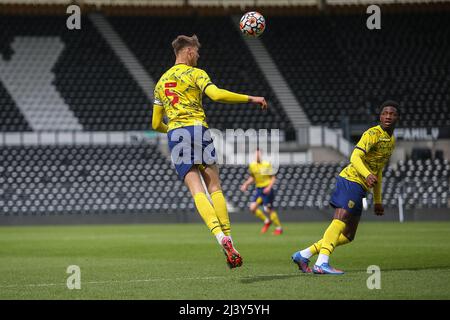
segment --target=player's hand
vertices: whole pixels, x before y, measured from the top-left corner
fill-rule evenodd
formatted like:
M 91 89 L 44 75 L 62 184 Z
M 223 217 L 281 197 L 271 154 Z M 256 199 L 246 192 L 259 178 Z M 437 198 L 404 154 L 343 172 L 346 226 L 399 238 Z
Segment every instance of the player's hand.
M 240 187 L 240 189 L 242 192 L 246 192 L 247 190 L 247 186 L 248 185 L 244 184 Z
M 374 187 L 374 185 L 378 182 L 378 178 L 373 174 L 370 174 L 366 179 L 367 184 L 369 187 L 370 188 Z
M 263 189 L 263 193 L 265 194 L 269 194 L 271 190 L 271 188 L 270 187 L 266 187 Z
M 374 211 L 375 215 L 380 216 L 384 215 L 384 208 L 382 204 L 374 204 Z
M 268 107 L 267 103 L 264 97 L 261 97 L 249 96 L 249 102 L 258 104 L 260 105 L 262 110 L 266 110 Z

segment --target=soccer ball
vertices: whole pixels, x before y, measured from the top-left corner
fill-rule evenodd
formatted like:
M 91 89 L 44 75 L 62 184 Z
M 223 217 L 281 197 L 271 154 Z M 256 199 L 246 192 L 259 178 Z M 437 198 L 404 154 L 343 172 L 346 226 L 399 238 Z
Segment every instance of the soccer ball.
M 261 35 L 264 31 L 266 25 L 264 17 L 259 13 L 255 11 L 251 11 L 253 12 L 248 12 L 244 14 L 240 20 L 240 29 L 243 34 L 250 37 L 257 37 Z

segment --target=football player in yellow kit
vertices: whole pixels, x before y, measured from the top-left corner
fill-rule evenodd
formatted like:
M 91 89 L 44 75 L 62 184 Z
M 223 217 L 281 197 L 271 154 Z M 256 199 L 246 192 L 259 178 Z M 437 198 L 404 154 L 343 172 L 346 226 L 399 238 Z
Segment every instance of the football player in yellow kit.
M 399 104 L 394 101 L 386 101 L 381 105 L 380 124 L 365 131 L 355 148 L 351 156 L 349 165 L 342 170 L 337 179 L 335 189 L 331 197 L 330 203 L 335 209 L 334 218 L 324 234 L 322 239 L 305 249 L 294 253 L 291 258 L 304 273 L 327 274 L 343 274 L 343 271 L 335 269 L 329 265 L 329 258 L 335 247 L 349 243 L 354 239 L 362 211 L 362 199 L 366 197 L 366 192 L 373 187 L 374 199 L 374 214 L 383 216 L 384 210 L 382 203 L 382 172 L 394 150 L 395 140 L 393 133 L 399 114 Z M 310 257 L 319 254 L 312 271 L 308 265 Z
M 176 59 L 175 64 L 161 76 L 155 87 L 152 123 L 153 129 L 167 134 L 172 161 L 179 177 L 187 186 L 194 200 L 197 209 L 204 221 L 223 249 L 229 267 L 234 268 L 242 265 L 242 257 L 235 248 L 231 236 L 230 222 L 225 199 L 222 191 L 214 146 L 208 127 L 201 97 L 205 94 L 214 101 L 224 103 L 257 103 L 263 110 L 267 108 L 267 104 L 264 98 L 235 93 L 219 88 L 213 84 L 209 76 L 204 70 L 196 68 L 199 55 L 200 44 L 195 34 L 191 37 L 180 35 L 172 43 Z M 167 125 L 163 120 L 164 114 L 168 119 Z M 206 191 L 210 194 L 211 203 L 206 195 Z M 202 179 L 204 180 L 207 190 L 203 188 Z
M 276 228 L 273 233 L 275 235 L 281 235 L 283 231 L 277 212 L 273 209 L 273 203 L 275 195 L 275 190 L 273 187 L 276 181 L 276 176 L 274 175 L 272 165 L 267 161 L 262 160 L 261 152 L 258 148 L 255 153 L 255 161 L 249 164 L 249 171 L 250 175 L 240 188 L 242 192 L 245 192 L 252 183 L 255 183 L 255 187 L 256 187 L 251 199 L 250 210 L 253 214 L 264 222 L 264 225 L 260 233 L 266 233 L 272 222 Z M 264 212 L 258 207 L 263 204 Z

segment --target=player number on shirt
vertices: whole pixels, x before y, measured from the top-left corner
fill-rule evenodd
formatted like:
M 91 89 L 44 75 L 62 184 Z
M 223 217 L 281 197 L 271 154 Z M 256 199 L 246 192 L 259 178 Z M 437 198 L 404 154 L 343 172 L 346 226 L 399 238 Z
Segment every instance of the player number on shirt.
M 169 90 L 171 89 L 165 89 L 165 95 L 168 97 L 173 97 L 173 99 L 171 101 L 172 106 L 179 102 L 179 98 L 177 94 L 171 91 Z M 177 83 L 175 82 L 168 82 L 166 83 L 165 84 L 165 88 L 173 88 L 177 86 Z

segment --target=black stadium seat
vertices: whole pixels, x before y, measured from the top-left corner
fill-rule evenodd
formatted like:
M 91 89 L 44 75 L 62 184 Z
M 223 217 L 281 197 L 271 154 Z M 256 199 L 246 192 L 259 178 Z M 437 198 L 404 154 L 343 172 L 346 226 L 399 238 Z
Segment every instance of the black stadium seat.
M 196 34 L 202 46 L 200 50 L 199 68 L 205 69 L 217 86 L 236 92 L 265 96 L 270 106 L 266 112 L 262 112 L 256 105 L 226 105 L 212 102 L 207 96 L 203 99 L 208 122 L 211 127 L 222 130 L 232 128 L 254 129 L 267 128 L 282 128 L 287 131 L 291 129 L 292 125 L 246 46 L 237 29 L 232 23 L 230 17 L 165 17 L 149 16 L 147 17 L 112 17 L 108 18 L 116 30 L 139 59 L 152 77 L 157 81 L 165 71 L 173 65 L 175 59 L 171 43 L 174 38 L 181 34 L 189 35 Z
M 368 31 L 361 16 L 335 16 L 267 17 L 270 24 L 261 39 L 296 95 L 312 124 L 339 127 L 345 116 L 353 123 L 373 122 L 377 112 L 376 107 L 387 98 L 398 100 L 402 106 L 401 125 L 410 127 L 450 126 L 450 15 L 444 12 L 437 14 L 383 14 L 383 29 L 375 32 Z M 152 213 L 193 210 L 194 204 L 185 186 L 178 179 L 170 161 L 152 144 L 129 145 L 23 146 L 0 146 L 0 215 L 42 215 Z M 56 89 L 87 131 L 126 131 L 151 129 L 152 104 L 86 16 L 83 20 L 82 31 L 69 31 L 65 28 L 66 16 L 0 16 L 0 59 L 7 62 L 14 55 L 11 46 L 16 36 L 58 36 L 66 46 L 53 68 Z M 255 105 L 224 105 L 204 99 L 209 125 L 214 128 L 280 128 L 288 132 L 292 125 L 234 26 L 230 17 L 150 17 L 107 17 L 151 76 L 156 79 L 175 62 L 169 42 L 179 34 L 197 34 L 202 44 L 199 67 L 207 71 L 218 86 L 234 91 L 266 96 L 271 107 L 264 113 Z M 419 152 L 414 158 L 394 164 L 385 169 L 383 183 L 383 201 L 386 207 L 396 207 L 399 193 L 404 196 L 406 208 L 450 208 L 450 165 L 441 153 L 423 155 Z M 282 165 L 279 170 L 275 205 L 282 210 L 325 209 L 337 175 L 347 163 Z M 246 166 L 221 166 L 222 184 L 228 203 L 238 210 L 246 210 L 250 195 L 237 191 L 247 172 Z M 31 131 L 30 127 L 4 85 L 0 82 L 0 132 Z M 367 200 L 372 203 L 373 198 L 370 193 Z
M 262 39 L 280 69 L 286 78 L 312 123 L 325 125 L 339 128 L 344 117 L 348 117 L 351 123 L 358 124 L 372 122 L 377 119 L 378 107 L 384 100 L 391 99 L 397 100 L 402 106 L 401 125 L 405 127 L 444 127 L 450 125 L 450 94 L 448 90 L 450 83 L 450 14 L 446 12 L 436 13 L 393 14 L 383 13 L 381 30 L 370 31 L 366 27 L 367 15 L 332 15 L 289 17 L 272 16 L 266 17 L 270 24 Z
M 191 210 L 195 208 L 187 188 L 179 181 L 170 161 L 161 154 L 155 145 L 141 144 L 143 145 L 79 146 L 51 146 L 5 147 L 0 149 L 0 213 L 6 215 L 103 214 L 143 213 L 145 214 Z M 406 208 L 418 207 L 433 208 L 448 208 L 450 165 L 447 160 L 427 160 L 400 162 L 395 170 L 391 167 L 385 169 L 383 183 L 383 202 L 386 207 L 396 207 L 398 194 L 403 194 Z M 311 209 L 323 209 L 328 207 L 328 202 L 337 174 L 347 164 L 343 162 L 336 164 L 314 164 L 281 166 L 277 175 L 277 194 L 275 205 L 282 210 Z M 248 173 L 245 166 L 221 166 L 221 177 L 225 195 L 229 203 L 238 210 L 247 210 L 250 194 L 237 191 Z M 372 203 L 372 197 L 370 193 L 367 200 Z
M 338 128 L 347 116 L 351 123 L 368 123 L 376 119 L 377 108 L 384 99 L 397 99 L 402 105 L 401 125 L 405 127 L 450 127 L 450 94 L 448 90 L 450 83 L 450 14 L 443 13 L 383 14 L 382 30 L 372 31 L 365 28 L 366 15 L 329 15 L 292 17 L 267 16 L 270 24 L 261 39 L 294 92 L 312 123 Z M 256 106 L 226 105 L 211 102 L 207 97 L 203 100 L 210 125 L 217 129 L 238 128 L 282 128 L 288 132 L 292 125 L 229 17 L 148 17 L 107 17 L 113 26 L 155 81 L 175 62 L 169 42 L 179 34 L 197 34 L 202 44 L 199 66 L 207 71 L 218 86 L 235 91 L 266 96 L 270 106 L 268 112 L 261 112 Z M 89 131 L 108 130 L 151 130 L 152 104 L 87 17 L 83 18 L 83 32 L 70 31 L 64 28 L 66 16 L 10 16 L 2 15 L 0 19 L 0 53 L 7 62 L 14 53 L 11 46 L 16 36 L 58 36 L 66 46 L 53 70 L 56 76 L 55 85 L 64 100 L 78 118 L 84 129 Z M 1 131 L 25 131 L 30 129 L 4 87 L 0 84 L 0 102 L 2 107 Z
M 130 75 L 118 58 L 92 24 L 87 16 L 82 18 L 83 24 L 81 31 L 69 31 L 66 27 L 66 16 L 0 16 L 0 53 L 8 61 L 14 53 L 11 47 L 15 37 L 33 36 L 38 37 L 59 37 L 64 44 L 65 48 L 53 68 L 55 75 L 55 85 L 62 98 L 69 106 L 82 125 L 84 130 L 95 131 L 150 130 L 151 126 L 152 105 Z M 8 119 L 7 125 L 1 124 L 0 131 L 25 131 L 30 129 L 0 83 L 0 102 L 5 101 L 1 105 L 1 112 L 5 112 L 2 105 L 7 105 L 7 111 L 17 120 L 13 121 Z M 32 60 L 36 58 L 29 55 L 28 59 Z M 48 94 L 41 91 L 42 95 Z

